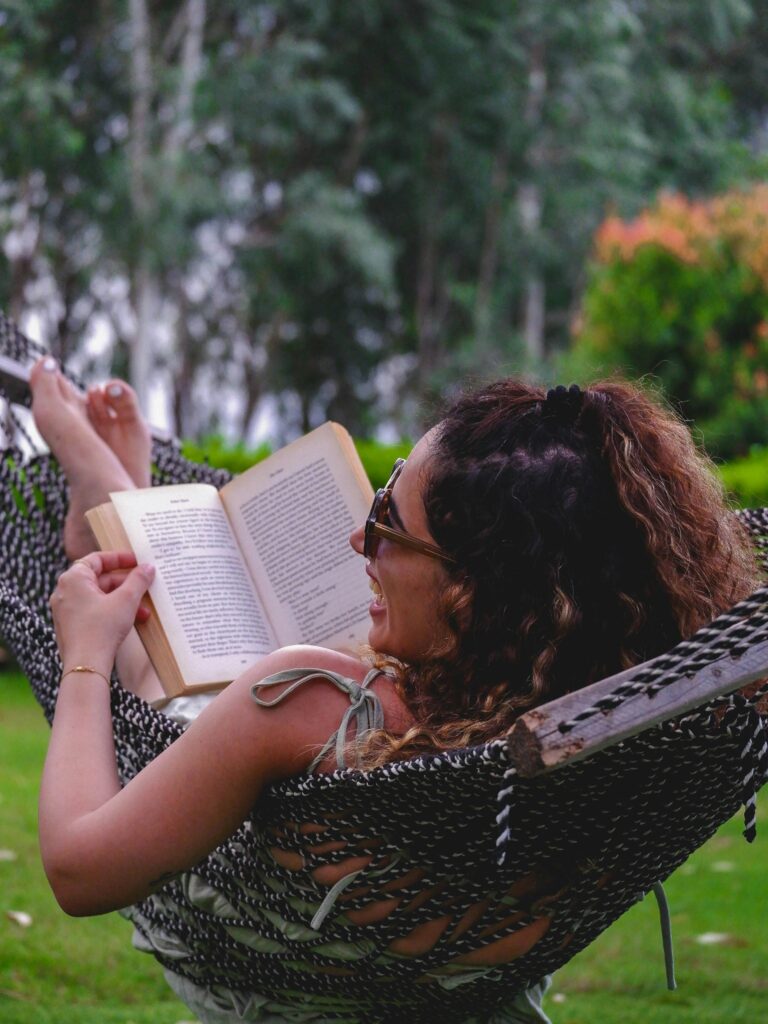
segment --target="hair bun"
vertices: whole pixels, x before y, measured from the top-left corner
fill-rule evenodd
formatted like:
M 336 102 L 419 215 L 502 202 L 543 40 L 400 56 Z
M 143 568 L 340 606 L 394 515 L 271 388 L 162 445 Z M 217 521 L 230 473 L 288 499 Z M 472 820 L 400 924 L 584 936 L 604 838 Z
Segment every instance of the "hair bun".
M 569 388 L 559 385 L 548 390 L 542 409 L 545 413 L 557 418 L 561 423 L 572 424 L 576 420 L 582 408 L 584 393 L 577 384 L 572 384 Z

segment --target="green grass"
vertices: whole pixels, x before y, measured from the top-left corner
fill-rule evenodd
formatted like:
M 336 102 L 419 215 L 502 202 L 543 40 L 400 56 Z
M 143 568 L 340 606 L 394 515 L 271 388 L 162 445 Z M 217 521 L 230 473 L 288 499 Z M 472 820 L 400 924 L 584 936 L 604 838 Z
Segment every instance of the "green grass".
M 608 1021 L 629 1024 L 732 1024 L 767 1020 L 768 978 L 766 967 L 768 948 L 768 923 L 765 912 L 764 866 L 766 837 L 758 821 L 758 838 L 751 847 L 741 837 L 741 822 L 739 816 L 728 823 L 672 877 L 665 887 L 671 905 L 678 991 L 666 991 L 657 911 L 653 896 L 636 906 L 594 943 L 556 975 L 547 1006 L 555 1024 L 583 1024 Z M 726 933 L 729 938 L 720 945 L 700 945 L 695 939 L 704 933 Z M 764 830 L 768 803 L 763 797 L 762 804 Z M 554 992 L 565 998 L 560 1002 L 552 1002 Z
M 42 872 L 37 843 L 36 807 L 39 781 L 49 730 L 23 678 L 11 673 L 0 673 L 0 849 L 14 851 L 16 860 L 0 860 L 0 1021 L 4 1024 L 172 1024 L 193 1017 L 165 984 L 160 968 L 152 958 L 131 949 L 131 925 L 114 914 L 96 918 L 74 919 L 66 917 L 56 904 Z M 5 917 L 8 911 L 26 911 L 34 922 L 25 929 Z
M 546 1007 L 554 1024 L 751 1024 L 768 1018 L 768 931 L 763 876 L 764 851 L 768 835 L 768 800 L 764 799 L 756 843 L 751 848 L 742 840 L 740 819 L 729 822 L 710 843 L 691 858 L 666 886 L 672 911 L 679 991 L 666 992 L 655 902 L 651 897 L 635 908 L 556 976 Z M 69 919 L 56 907 L 40 867 L 36 836 L 37 787 L 47 739 L 47 727 L 22 678 L 12 673 L 0 673 L 0 848 L 15 851 L 15 861 L 0 860 L 0 1023 L 13 1024 L 170 1024 L 191 1019 L 191 1013 L 170 993 L 154 960 L 130 947 L 130 926 L 115 915 L 91 919 Z M 695 937 L 708 932 L 726 933 L 731 937 L 722 945 L 702 946 Z M 30 913 L 34 923 L 25 930 L 5 917 L 9 909 Z

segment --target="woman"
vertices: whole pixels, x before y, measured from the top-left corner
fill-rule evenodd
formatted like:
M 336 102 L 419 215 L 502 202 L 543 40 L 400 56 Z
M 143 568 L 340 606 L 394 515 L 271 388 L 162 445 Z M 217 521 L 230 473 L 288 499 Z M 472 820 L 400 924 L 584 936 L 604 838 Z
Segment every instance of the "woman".
M 369 765 L 427 750 L 482 741 L 503 734 L 521 711 L 664 651 L 754 588 L 757 579 L 748 540 L 724 505 L 720 488 L 681 423 L 638 390 L 617 382 L 546 393 L 521 381 L 506 380 L 460 399 L 397 471 L 349 542 L 365 559 L 373 593 L 369 639 L 375 664 L 319 648 L 289 647 L 262 659 L 213 701 L 180 738 L 122 790 L 116 777 L 107 680 L 117 656 L 124 682 L 141 691 L 152 684 L 146 664 L 124 645 L 154 571 L 122 553 L 86 553 L 91 545 L 81 512 L 146 471 L 148 456 L 134 460 L 133 478 L 123 461 L 143 443 L 131 394 L 123 385 L 124 410 L 108 404 L 109 389 L 80 402 L 52 364 L 38 364 L 32 376 L 35 418 L 68 475 L 72 500 L 64 538 L 75 563 L 62 577 L 51 601 L 64 670 L 40 798 L 41 849 L 48 878 L 63 908 L 74 915 L 99 913 L 139 901 L 174 874 L 192 866 L 236 829 L 270 782 L 307 771 L 319 755 L 321 771 L 336 767 L 325 747 L 359 685 L 366 683 L 383 710 L 383 728 L 347 739 Z M 254 702 L 255 685 L 277 672 L 302 669 L 309 680 L 273 707 Z M 311 670 L 326 671 L 349 681 L 334 688 Z

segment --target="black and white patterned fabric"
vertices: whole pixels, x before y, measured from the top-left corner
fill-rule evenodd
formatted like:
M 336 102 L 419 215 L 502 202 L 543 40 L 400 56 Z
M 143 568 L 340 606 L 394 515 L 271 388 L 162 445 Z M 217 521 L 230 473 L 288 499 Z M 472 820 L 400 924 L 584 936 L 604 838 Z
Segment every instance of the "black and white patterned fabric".
M 754 834 L 754 794 L 766 777 L 764 722 L 753 701 L 736 694 L 653 729 L 549 776 L 518 778 L 503 740 L 388 765 L 365 773 L 354 769 L 288 780 L 272 787 L 235 834 L 202 862 L 126 913 L 162 965 L 210 992 L 259 993 L 278 1002 L 325 1007 L 322 1020 L 386 1022 L 483 1019 L 508 1004 L 512 996 L 562 965 L 675 869 L 727 819 L 746 805 L 748 838 Z M 66 560 L 60 540 L 68 493 L 54 459 L 9 443 L 0 462 L 0 639 L 13 651 L 49 721 L 54 711 L 60 668 L 47 601 Z M 126 782 L 179 736 L 181 727 L 122 688 L 112 680 L 114 731 L 120 776 Z M 657 687 L 721 650 L 735 650 L 766 633 L 766 594 L 760 594 L 671 652 L 662 674 L 634 680 L 632 686 Z M 155 443 L 155 482 L 205 480 L 221 486 L 227 474 L 185 461 L 174 444 Z M 472 965 L 473 954 L 482 947 L 517 941 L 522 941 L 521 956 L 498 966 Z M 34 346 L 0 320 L 0 352 L 25 361 L 35 356 Z M 316 868 L 338 863 L 345 882 L 334 892 L 315 878 Z M 743 517 L 761 544 L 768 535 L 768 514 L 747 512 Z M 402 956 L 397 941 L 408 935 L 422 938 L 421 956 Z M 354 913 L 377 904 L 381 911 L 378 922 L 357 925 Z M 370 859 L 359 875 L 343 868 L 352 856 Z M 320 927 L 309 926 L 323 904 L 328 911 Z

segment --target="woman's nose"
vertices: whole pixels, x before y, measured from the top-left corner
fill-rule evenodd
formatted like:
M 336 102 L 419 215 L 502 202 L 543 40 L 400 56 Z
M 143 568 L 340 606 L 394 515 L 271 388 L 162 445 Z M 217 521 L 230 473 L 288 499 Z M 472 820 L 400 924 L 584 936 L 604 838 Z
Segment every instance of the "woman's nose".
M 364 535 L 365 531 L 363 526 L 357 526 L 351 533 L 349 537 L 349 543 L 356 553 L 363 555 L 364 551 Z

